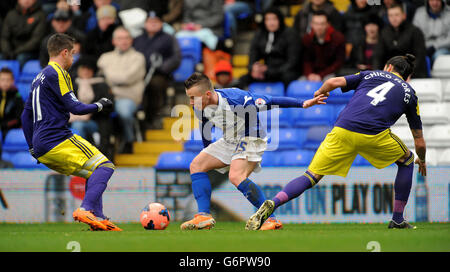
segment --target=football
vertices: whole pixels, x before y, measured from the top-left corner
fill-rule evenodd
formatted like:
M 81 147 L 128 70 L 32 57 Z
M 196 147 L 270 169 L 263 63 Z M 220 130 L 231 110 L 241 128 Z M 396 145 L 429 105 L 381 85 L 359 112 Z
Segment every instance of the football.
M 150 203 L 145 206 L 141 213 L 140 217 L 140 221 L 143 227 L 147 230 L 163 230 L 169 225 L 170 221 L 170 215 L 168 209 L 163 205 L 159 203 Z

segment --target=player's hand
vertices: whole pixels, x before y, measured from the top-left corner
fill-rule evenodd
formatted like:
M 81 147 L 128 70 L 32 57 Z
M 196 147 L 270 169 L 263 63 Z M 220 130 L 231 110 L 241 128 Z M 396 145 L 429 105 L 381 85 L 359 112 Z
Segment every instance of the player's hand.
M 422 176 L 426 176 L 426 165 L 425 161 L 423 161 L 419 158 L 418 157 L 415 161 L 415 164 L 418 164 L 419 168 L 418 170 L 419 172 Z
M 320 95 L 324 95 L 324 96 L 328 97 L 329 96 L 329 92 L 328 92 L 324 94 L 322 94 L 320 90 L 319 90 L 314 93 L 314 97 L 316 97 Z
M 94 103 L 98 106 L 98 112 L 99 112 L 103 110 L 111 110 L 113 106 L 113 102 L 110 100 L 106 98 L 101 98 L 98 102 Z
M 321 94 L 311 99 L 304 101 L 303 106 L 303 108 L 308 108 L 315 105 L 320 104 L 326 104 L 325 100 L 328 98 L 328 97 L 323 94 Z

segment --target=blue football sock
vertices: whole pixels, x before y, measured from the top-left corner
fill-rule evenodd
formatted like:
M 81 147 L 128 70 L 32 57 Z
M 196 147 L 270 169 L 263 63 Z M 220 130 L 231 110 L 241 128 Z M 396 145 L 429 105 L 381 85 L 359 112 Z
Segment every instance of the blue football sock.
M 247 199 L 252 205 L 258 209 L 263 203 L 266 199 L 263 192 L 260 187 L 249 179 L 247 178 L 239 184 L 237 188 Z M 269 217 L 275 217 L 274 213 Z
M 201 172 L 197 173 L 191 174 L 192 186 L 193 193 L 198 205 L 198 212 L 201 213 L 206 213 L 210 214 L 211 187 L 211 185 L 208 174 L 204 172 Z

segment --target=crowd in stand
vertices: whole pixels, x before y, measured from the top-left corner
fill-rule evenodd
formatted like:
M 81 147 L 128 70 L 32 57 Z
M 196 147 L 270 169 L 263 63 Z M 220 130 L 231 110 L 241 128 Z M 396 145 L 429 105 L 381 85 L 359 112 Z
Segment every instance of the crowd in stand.
M 417 60 L 414 77 L 419 78 L 427 77 L 427 57 L 431 65 L 439 54 L 450 54 L 450 10 L 444 0 L 383 0 L 379 1 L 352 0 L 346 12 L 339 12 L 330 0 L 289 1 L 277 0 L 242 1 L 227 0 L 81 0 L 79 5 L 70 5 L 74 0 L 1 0 L 0 5 L 0 60 L 17 60 L 22 68 L 27 61 L 38 59 L 42 67 L 46 66 L 49 59 L 45 44 L 52 33 L 67 33 L 76 39 L 76 51 L 74 64 L 69 71 L 78 97 L 82 102 L 89 103 L 101 97 L 108 97 L 115 101 L 115 117 L 121 129 L 119 152 L 126 153 L 132 152 L 132 143 L 136 138 L 134 127 L 136 112 L 142 110 L 149 128 L 155 127 L 163 107 L 167 103 L 166 90 L 174 80 L 172 74 L 180 65 L 182 58 L 177 37 L 197 37 L 209 51 L 222 50 L 224 38 L 235 39 L 239 34 L 239 21 L 260 14 L 263 21 L 248 27 L 255 30 L 249 51 L 248 74 L 236 79 L 232 79 L 232 67 L 229 59 L 217 61 L 212 71 L 218 87 L 238 86 L 245 89 L 253 82 L 281 81 L 286 85 L 295 80 L 322 81 L 332 76 L 346 74 L 368 69 L 382 69 L 386 60 L 396 55 L 413 54 Z M 115 151 L 110 139 L 113 129 L 109 115 L 71 116 L 70 123 L 83 137 L 89 139 L 98 146 L 105 155 L 111 156 Z M 0 71 L 0 119 L 3 138 L 9 128 L 20 127 L 20 119 L 13 113 L 20 112 L 22 107 L 12 73 L 7 67 Z M 286 12 L 281 12 L 278 6 L 285 3 L 303 4 L 290 27 L 285 24 Z

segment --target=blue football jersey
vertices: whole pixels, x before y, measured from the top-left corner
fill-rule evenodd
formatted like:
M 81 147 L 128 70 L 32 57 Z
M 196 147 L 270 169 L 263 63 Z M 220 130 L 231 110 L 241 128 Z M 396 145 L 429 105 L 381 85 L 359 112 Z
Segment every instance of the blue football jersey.
M 405 114 L 411 129 L 422 129 L 422 124 L 419 111 L 418 99 L 413 88 L 398 75 L 384 71 L 364 71 L 353 75 L 345 76 L 347 84 L 342 90 L 344 92 L 351 90 L 355 90 L 354 94 L 346 106 L 339 115 L 335 124 L 337 126 L 355 132 L 373 135 L 377 134 L 389 128 L 404 114 Z

